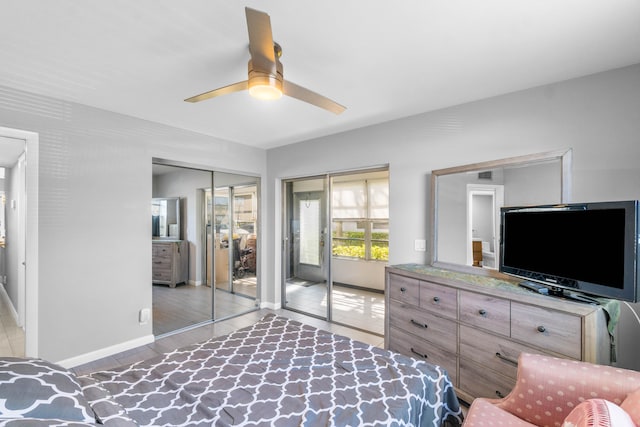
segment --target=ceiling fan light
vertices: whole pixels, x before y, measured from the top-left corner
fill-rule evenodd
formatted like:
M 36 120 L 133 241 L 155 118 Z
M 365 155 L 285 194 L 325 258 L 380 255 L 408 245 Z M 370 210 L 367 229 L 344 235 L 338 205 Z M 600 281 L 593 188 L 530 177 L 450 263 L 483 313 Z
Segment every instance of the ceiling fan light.
M 264 100 L 276 100 L 282 97 L 282 91 L 274 85 L 257 84 L 249 87 L 249 94 L 253 97 L 257 99 Z
M 253 70 L 251 68 L 251 62 L 250 65 L 248 85 L 249 94 L 256 99 L 267 100 L 276 100 L 282 97 L 283 91 L 283 86 L 281 74 L 277 77 L 271 74 Z

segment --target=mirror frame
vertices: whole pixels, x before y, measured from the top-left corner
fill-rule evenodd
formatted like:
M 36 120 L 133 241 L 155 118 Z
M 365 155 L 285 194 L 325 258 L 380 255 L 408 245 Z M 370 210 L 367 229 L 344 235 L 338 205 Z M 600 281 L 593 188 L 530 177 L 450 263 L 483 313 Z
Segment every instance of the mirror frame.
M 569 203 L 571 198 L 572 149 L 553 151 L 477 163 L 435 170 L 431 171 L 431 198 L 430 203 L 431 219 L 430 223 L 431 245 L 430 264 L 434 267 L 455 271 L 504 278 L 504 274 L 500 273 L 497 265 L 495 270 L 459 264 L 437 261 L 437 249 L 438 237 L 437 233 L 438 211 L 437 207 L 438 193 L 438 177 L 445 175 L 464 173 L 513 166 L 519 166 L 546 161 L 559 160 L 561 167 L 561 203 Z

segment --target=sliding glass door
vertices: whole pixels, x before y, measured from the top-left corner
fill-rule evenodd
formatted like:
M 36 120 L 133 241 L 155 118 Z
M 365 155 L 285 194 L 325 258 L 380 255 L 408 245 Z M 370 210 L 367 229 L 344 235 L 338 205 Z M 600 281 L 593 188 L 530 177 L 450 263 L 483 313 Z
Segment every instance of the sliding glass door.
M 283 182 L 284 237 L 283 242 L 283 306 L 288 309 L 382 335 L 384 330 L 384 270 L 388 260 L 389 211 L 388 206 L 388 169 L 383 168 L 369 170 L 290 180 Z

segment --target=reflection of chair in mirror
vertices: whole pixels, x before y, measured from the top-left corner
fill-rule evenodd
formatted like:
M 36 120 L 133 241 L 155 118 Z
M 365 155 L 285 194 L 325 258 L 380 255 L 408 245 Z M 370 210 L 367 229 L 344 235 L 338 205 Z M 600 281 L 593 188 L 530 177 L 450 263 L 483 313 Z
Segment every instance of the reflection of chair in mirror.
M 256 273 L 256 234 L 250 234 L 247 239 L 247 248 L 252 250 L 247 256 L 248 269 L 252 272 Z
M 482 255 L 482 242 L 479 240 L 473 240 L 472 243 L 472 247 L 473 261 L 472 265 L 476 267 L 482 267 L 483 256 Z

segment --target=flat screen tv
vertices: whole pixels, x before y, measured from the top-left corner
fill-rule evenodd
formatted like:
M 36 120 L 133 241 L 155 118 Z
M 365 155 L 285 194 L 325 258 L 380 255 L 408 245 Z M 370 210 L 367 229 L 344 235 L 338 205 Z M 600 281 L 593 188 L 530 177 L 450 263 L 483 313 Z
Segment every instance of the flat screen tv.
M 634 302 L 638 301 L 639 268 L 640 256 L 638 252 L 639 227 L 638 212 L 638 201 L 617 201 L 588 203 L 501 208 L 500 258 L 499 271 L 545 285 L 556 293 L 571 290 L 584 294 Z M 569 291 L 567 295 L 575 294 Z

